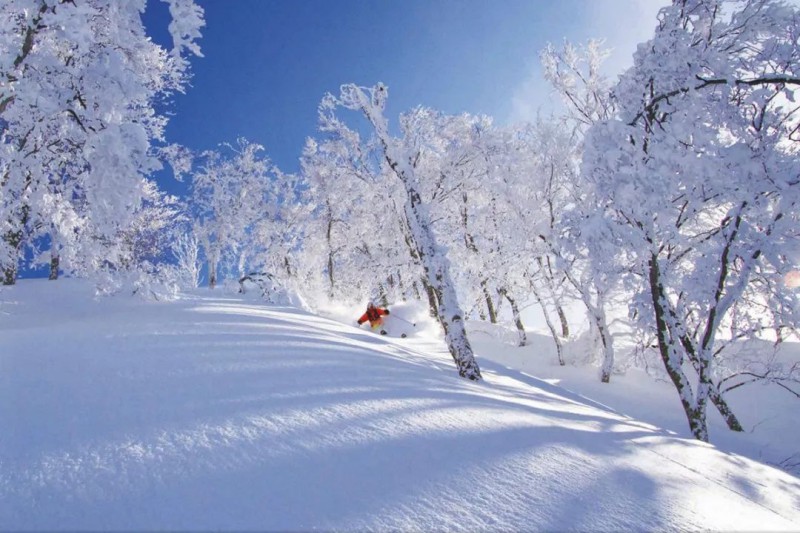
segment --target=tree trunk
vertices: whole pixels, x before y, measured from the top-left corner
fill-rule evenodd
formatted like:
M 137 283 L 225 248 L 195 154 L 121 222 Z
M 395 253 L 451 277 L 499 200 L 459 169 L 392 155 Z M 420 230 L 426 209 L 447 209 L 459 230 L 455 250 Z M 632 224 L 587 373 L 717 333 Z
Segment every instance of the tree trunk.
M 26 234 L 26 229 L 30 220 L 30 206 L 24 203 L 16 214 L 19 218 L 15 221 L 18 227 L 7 232 L 3 237 L 12 252 L 9 263 L 1 266 L 3 279 L 2 280 L 2 285 L 14 285 L 17 279 L 19 264 L 22 256 L 23 244 Z M 30 184 L 30 174 L 26 181 L 25 189 Z
M 383 283 L 378 283 L 378 295 L 380 306 L 384 308 L 388 306 L 388 297 L 386 289 Z
M 392 286 L 397 288 L 395 290 L 397 295 L 399 293 L 400 298 L 404 302 L 408 300 L 409 290 L 402 276 L 399 271 L 389 276 L 392 281 Z
M 466 248 L 473 253 L 479 256 L 481 256 L 473 237 L 469 230 L 468 205 L 468 196 L 466 192 L 461 194 L 463 202 L 461 208 L 462 226 L 464 230 L 464 239 Z M 479 282 L 484 296 L 490 323 L 497 324 L 497 316 L 487 284 L 487 279 L 484 278 Z M 484 316 L 482 312 L 480 314 L 483 320 Z
M 719 391 L 718 387 L 715 385 L 710 392 L 709 397 L 714 405 L 718 410 L 720 414 L 725 421 L 727 426 L 731 431 L 742 432 L 744 431 L 742 426 L 733 412 Z
M 563 355 L 563 347 L 557 330 L 551 319 L 546 307 L 546 305 L 539 292 L 535 287 L 535 285 L 531 285 L 533 293 L 539 303 L 547 326 L 550 332 L 556 348 L 558 361 L 560 366 L 565 366 L 565 361 Z
M 16 284 L 17 274 L 17 265 L 10 263 L 2 268 L 2 284 L 8 286 Z
M 401 233 L 407 246 L 410 255 L 416 264 L 421 264 L 422 262 L 419 251 L 411 234 L 411 230 L 406 214 L 405 221 L 401 215 L 399 222 Z M 437 294 L 433 287 L 430 283 L 426 276 L 421 276 L 420 281 L 428 301 L 429 311 L 430 318 L 437 318 L 439 314 L 439 303 Z M 417 281 L 413 281 L 413 288 L 417 295 L 417 299 L 421 299 Z
M 335 297 L 334 259 L 334 252 L 332 244 L 332 235 L 333 221 L 332 210 L 328 201 L 326 201 L 328 218 L 326 232 L 326 237 L 328 248 L 328 269 L 329 291 L 329 297 L 334 300 Z
M 491 295 L 488 289 L 488 281 L 485 279 L 481 281 L 481 286 L 484 297 L 486 304 L 489 320 L 493 324 L 497 324 L 497 313 L 492 300 Z
M 209 288 L 212 289 L 216 288 L 217 280 L 216 263 L 212 261 L 208 261 L 209 275 Z
M 527 345 L 527 337 L 518 307 L 515 300 L 511 298 L 505 289 L 502 289 L 498 291 L 509 303 L 512 309 L 513 319 L 517 328 L 519 337 L 518 347 L 522 347 Z
M 561 326 L 562 336 L 564 339 L 568 339 L 570 334 L 569 325 L 564 311 L 559 301 L 555 301 L 555 305 L 556 309 L 560 322 Z
M 382 138 L 387 162 L 404 184 L 407 195 L 405 206 L 406 221 L 410 230 L 410 238 L 423 267 L 425 274 L 422 280 L 426 290 L 432 310 L 436 308 L 436 316 L 444 331 L 448 348 L 455 362 L 460 376 L 473 380 L 481 380 L 480 370 L 467 337 L 463 317 L 449 271 L 449 260 L 442 253 L 437 254 L 438 247 L 420 196 L 407 174 L 398 168 L 398 159 L 391 157 L 387 139 Z
M 719 385 L 709 378 L 707 390 L 708 397 L 712 402 L 724 420 L 730 430 L 739 432 L 743 431 L 743 428 L 730 407 L 727 403 L 719 389 Z M 703 375 L 707 373 L 702 372 L 701 367 L 703 363 L 697 355 L 696 350 L 687 336 L 684 336 L 681 340 L 685 351 L 699 375 Z M 674 315 L 671 319 L 675 320 Z
M 743 428 L 722 394 L 717 383 L 714 382 L 709 375 L 708 368 L 708 362 L 704 362 L 698 354 L 694 344 L 685 332 L 681 332 L 680 337 L 681 344 L 705 387 L 705 391 L 707 396 L 712 402 L 726 423 L 727 427 L 732 431 L 742 432 Z M 678 320 L 673 310 L 670 310 L 670 317 L 673 322 Z M 711 358 L 706 358 L 709 363 Z M 709 342 L 708 338 L 705 342 Z
M 570 331 L 568 322 L 564 311 L 557 296 L 558 292 L 554 274 L 549 254 L 545 255 L 543 259 L 541 256 L 536 259 L 543 277 L 543 282 L 552 299 L 561 327 L 561 337 L 568 340 Z
M 437 318 L 439 315 L 439 303 L 437 294 L 435 290 L 425 277 L 420 280 L 422 284 L 428 300 L 429 308 L 429 313 L 432 318 Z
M 421 212 L 421 197 L 409 181 L 403 180 L 409 197 L 406 206 L 406 216 L 410 218 L 411 237 L 415 243 L 426 275 L 423 280 L 429 293 L 429 299 L 432 305 L 438 304 L 437 317 L 444 331 L 447 344 L 460 376 L 473 380 L 481 380 L 480 370 L 466 334 L 462 311 L 458 305 L 457 297 L 449 272 L 449 262 L 446 257 L 435 254 L 438 247 L 426 216 Z M 392 160 L 387 154 L 387 161 L 392 165 Z M 402 180 L 402 173 L 398 173 Z
M 676 341 L 672 341 L 668 328 L 666 310 L 664 306 L 666 299 L 661 282 L 657 256 L 652 254 L 648 264 L 651 301 L 654 310 L 659 351 L 666 370 L 677 391 L 691 431 L 696 439 L 708 442 L 708 433 L 705 412 L 696 408 L 691 386 L 682 368 L 683 358 L 682 354 L 683 348 Z
M 596 288 L 597 294 L 597 304 L 595 305 L 591 299 L 591 295 L 582 289 L 579 284 L 570 278 L 573 282 L 574 287 L 578 290 L 590 316 L 591 316 L 603 349 L 603 357 L 601 367 L 600 375 L 602 383 L 609 383 L 611 375 L 613 371 L 615 356 L 613 342 L 613 338 L 608 329 L 604 307 L 605 300 L 600 290 Z
M 53 251 L 51 255 L 50 265 L 49 280 L 58 280 L 60 258 L 57 252 Z
M 329 250 L 328 261 L 328 270 L 329 292 L 329 297 L 333 300 L 335 297 L 335 293 L 334 286 L 335 288 L 334 275 L 334 261 L 333 252 Z
M 418 283 L 415 279 L 412 283 L 412 289 L 416 300 L 418 300 L 418 301 L 422 300 L 422 295 L 420 292 Z
M 9 231 L 3 237 L 12 252 L 9 262 L 0 266 L 2 269 L 2 285 L 15 285 L 18 273 L 18 265 L 22 241 L 23 231 L 21 230 Z
M 603 361 L 601 367 L 601 383 L 609 383 L 614 364 L 614 358 L 613 341 L 608 331 L 605 318 L 605 313 L 594 313 L 595 324 L 603 347 Z
M 606 297 L 597 284 L 593 284 L 595 289 L 596 303 L 593 302 L 592 293 L 590 289 L 591 285 L 580 283 L 569 271 L 565 271 L 565 276 L 578 292 L 583 303 L 589 315 L 593 321 L 593 325 L 597 331 L 597 337 L 602 345 L 603 355 L 600 374 L 601 382 L 605 383 L 609 383 L 613 370 L 615 357 L 613 341 L 613 336 L 608 329 L 605 310 Z

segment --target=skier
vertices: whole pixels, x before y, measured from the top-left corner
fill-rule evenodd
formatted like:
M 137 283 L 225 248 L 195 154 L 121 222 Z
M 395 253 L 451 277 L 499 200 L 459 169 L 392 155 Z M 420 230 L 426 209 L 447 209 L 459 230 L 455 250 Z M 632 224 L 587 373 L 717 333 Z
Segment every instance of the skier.
M 377 330 L 383 326 L 383 316 L 391 315 L 388 309 L 377 307 L 371 302 L 369 302 L 366 311 L 357 321 L 359 326 L 363 324 L 364 322 L 369 321 L 372 329 Z M 387 333 L 384 329 L 380 329 L 380 335 L 386 335 Z

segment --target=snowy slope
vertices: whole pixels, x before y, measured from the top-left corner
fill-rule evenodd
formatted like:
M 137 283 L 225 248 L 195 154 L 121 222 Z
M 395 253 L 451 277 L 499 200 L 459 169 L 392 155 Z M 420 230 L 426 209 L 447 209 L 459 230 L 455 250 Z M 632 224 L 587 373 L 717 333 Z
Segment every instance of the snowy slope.
M 249 529 L 272 530 L 351 529 L 452 530 L 651 530 L 655 529 L 800 530 L 800 481 L 787 473 L 641 423 L 544 381 L 481 360 L 486 381 L 475 384 L 458 378 L 442 344 L 426 338 L 400 340 L 380 336 L 291 308 L 272 307 L 219 294 L 193 295 L 176 302 L 148 303 L 125 297 L 92 299 L 86 286 L 65 279 L 56 283 L 26 281 L 0 294 L 0 529 Z
M 516 333 L 506 328 L 473 321 L 471 329 L 472 344 L 481 358 L 536 376 L 599 402 L 629 416 L 687 438 L 692 436 L 676 390 L 665 374 L 658 380 L 641 369 L 633 368 L 613 375 L 610 384 L 600 383 L 599 367 L 584 363 L 591 348 L 583 337 L 565 344 L 566 366 L 559 366 L 552 337 L 541 328 L 527 330 L 528 345 L 521 348 L 515 346 Z M 710 406 L 707 412 L 711 440 L 718 448 L 773 465 L 778 465 L 800 477 L 800 411 L 797 397 L 784 388 L 764 383 L 755 383 L 726 392 L 726 399 L 744 427 L 744 432 L 731 432 L 717 410 Z M 777 359 L 787 366 L 800 362 L 800 342 L 785 341 L 778 346 Z M 770 342 L 750 342 L 762 354 L 771 354 L 775 346 Z M 650 371 L 663 371 L 663 367 L 657 366 Z

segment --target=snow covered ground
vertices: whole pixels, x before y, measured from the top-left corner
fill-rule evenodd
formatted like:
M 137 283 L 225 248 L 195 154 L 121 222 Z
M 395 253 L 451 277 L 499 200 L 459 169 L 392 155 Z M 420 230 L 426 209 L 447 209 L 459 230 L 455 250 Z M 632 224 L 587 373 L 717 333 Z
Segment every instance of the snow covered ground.
M 659 381 L 637 368 L 628 369 L 624 374 L 614 374 L 609 385 L 599 381 L 599 368 L 569 364 L 559 367 L 552 339 L 543 332 L 528 335 L 530 345 L 523 348 L 499 344 L 495 339 L 498 335 L 487 336 L 478 331 L 472 331 L 473 345 L 483 360 L 488 359 L 524 373 L 542 378 L 550 383 L 581 394 L 626 415 L 670 431 L 678 436 L 690 438 L 691 434 L 675 388 L 665 375 Z M 743 433 L 731 432 L 713 405 L 708 409 L 709 427 L 712 443 L 719 448 L 737 453 L 784 469 L 796 475 L 800 475 L 800 401 L 788 391 L 777 386 L 764 383 L 755 383 L 730 392 L 725 396 L 745 429 Z M 781 355 L 793 361 L 800 361 L 800 343 L 786 342 L 780 346 Z M 568 355 L 577 348 L 567 346 L 567 361 L 577 359 Z M 765 342 L 762 349 L 771 352 L 773 345 Z M 480 329 L 487 330 L 487 325 L 481 325 Z
M 800 530 L 800 480 L 790 474 L 722 448 L 695 442 L 679 427 L 664 429 L 641 419 L 653 418 L 673 425 L 675 417 L 656 412 L 664 390 L 656 382 L 632 414 L 609 391 L 646 383 L 632 375 L 618 388 L 596 385 L 576 368 L 556 369 L 543 357 L 531 364 L 532 352 L 475 341 L 486 381 L 477 384 L 458 378 L 443 344 L 425 332 L 405 339 L 378 336 L 331 319 L 224 294 L 202 291 L 173 302 L 147 302 L 125 297 L 94 299 L 88 286 L 68 280 L 52 281 L 24 281 L 0 294 L 0 529 L 82 529 L 437 530 Z M 564 375 L 540 380 L 523 364 L 543 365 Z M 784 435 L 796 436 L 796 425 Z

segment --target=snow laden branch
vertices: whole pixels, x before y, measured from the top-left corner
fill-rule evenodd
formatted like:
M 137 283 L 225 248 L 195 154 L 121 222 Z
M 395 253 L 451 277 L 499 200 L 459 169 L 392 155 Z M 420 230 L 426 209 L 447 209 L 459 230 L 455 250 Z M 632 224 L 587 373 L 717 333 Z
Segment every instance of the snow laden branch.
M 669 103 L 669 99 L 692 91 L 699 91 L 709 87 L 724 85 L 736 87 L 740 85 L 752 87 L 766 85 L 777 85 L 777 90 L 783 90 L 785 86 L 800 85 L 800 77 L 773 76 L 769 76 L 761 78 L 743 79 L 720 78 L 714 79 L 705 79 L 699 75 L 695 75 L 695 79 L 700 83 L 692 87 L 684 87 L 673 90 L 667 93 L 654 96 L 641 112 L 638 113 L 628 124 L 634 127 L 638 121 L 646 117 L 652 120 L 657 120 L 659 106 L 662 102 Z
M 800 400 L 800 363 L 795 363 L 787 369 L 774 366 L 768 366 L 759 370 L 746 370 L 732 374 L 723 379 L 721 383 L 724 387 L 724 392 L 732 391 L 747 384 L 759 382 L 766 382 L 774 384 L 782 388 Z

